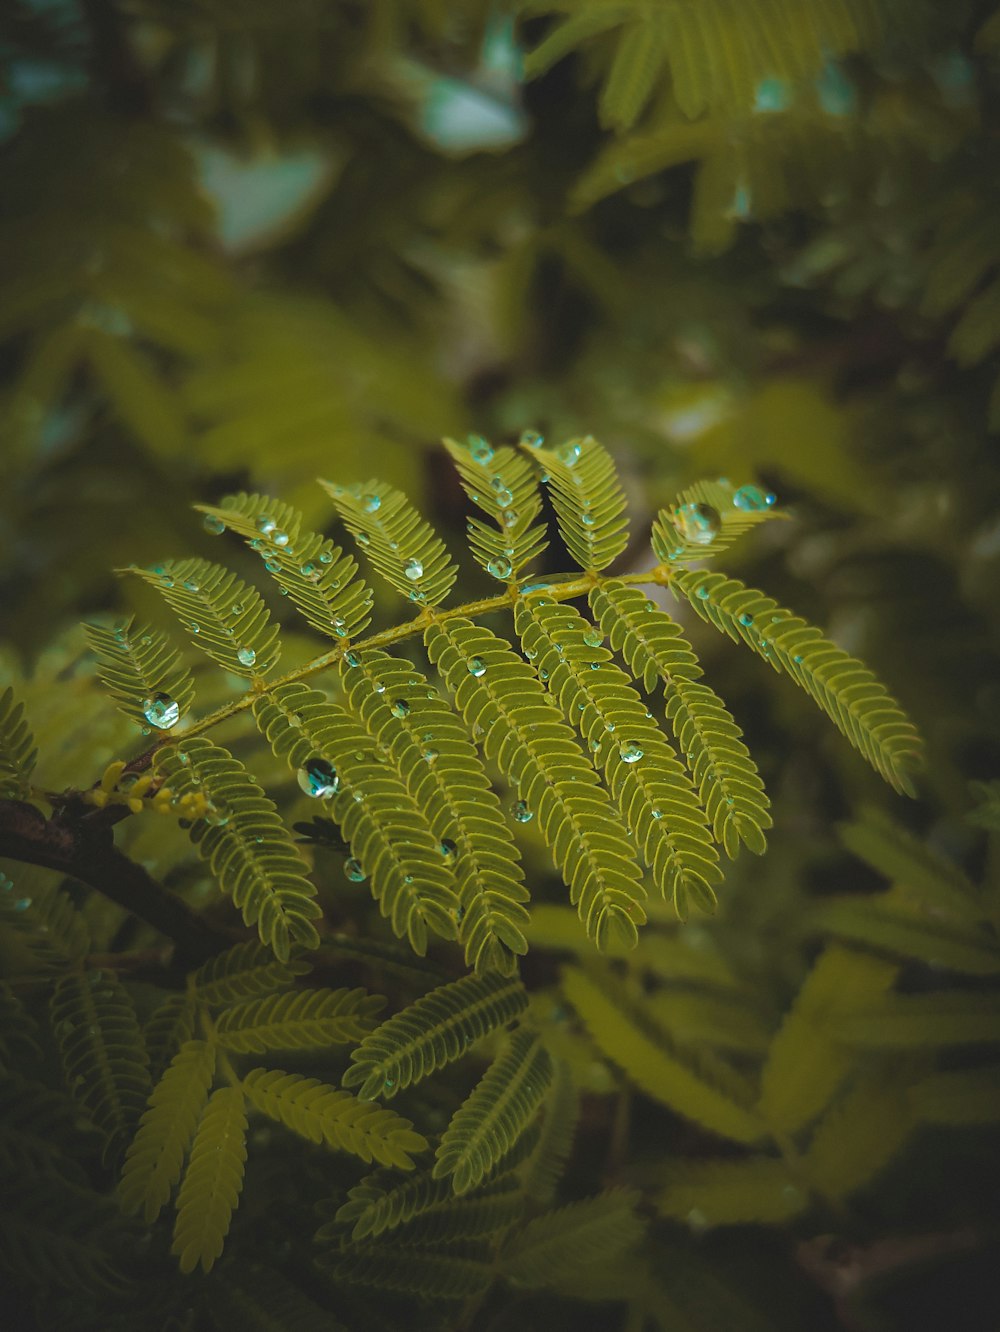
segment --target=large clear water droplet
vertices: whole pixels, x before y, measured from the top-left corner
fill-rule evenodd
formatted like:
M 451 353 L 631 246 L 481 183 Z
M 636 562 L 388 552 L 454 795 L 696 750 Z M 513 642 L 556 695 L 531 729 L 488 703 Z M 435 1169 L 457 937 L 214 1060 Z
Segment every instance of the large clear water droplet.
M 290 539 L 289 534 L 283 531 L 274 530 L 271 537 L 272 542 L 277 546 L 282 548 L 288 546 Z
M 380 496 L 375 493 L 367 493 L 362 498 L 362 506 L 366 512 L 371 513 L 377 512 L 381 505 L 382 501 Z
M 518 800 L 512 808 L 512 813 L 515 820 L 520 823 L 524 824 L 530 822 L 534 816 L 533 812 L 524 800 Z
M 516 525 L 519 515 L 515 509 L 505 509 L 502 515 L 502 520 L 504 527 L 511 528 Z
M 405 718 L 410 713 L 410 704 L 404 699 L 395 699 L 390 705 L 390 710 L 393 716 L 399 719 Z
M 594 526 L 595 520 L 592 514 L 588 512 L 583 512 L 581 515 L 581 522 L 583 526 L 588 527 Z
M 585 645 L 592 648 L 596 648 L 601 646 L 604 640 L 601 632 L 595 628 L 590 628 L 585 631 L 583 637 L 583 641 Z
M 367 547 L 370 543 L 370 537 L 367 532 L 361 531 L 356 534 L 355 539 L 360 546 Z
M 203 519 L 203 527 L 205 531 L 213 535 L 219 535 L 225 532 L 225 523 L 217 517 L 208 513 Z
M 582 452 L 581 443 L 574 441 L 562 446 L 558 451 L 558 455 L 561 461 L 568 466 L 573 466 L 580 458 Z
M 706 545 L 712 542 L 721 529 L 721 518 L 714 506 L 702 502 L 683 504 L 674 513 L 674 522 L 687 541 L 697 545 Z
M 472 458 L 479 463 L 487 463 L 494 457 L 494 451 L 491 445 L 483 437 L 476 435 L 469 435 L 467 439 L 467 447 Z
M 703 585 L 696 588 L 696 596 L 702 600 L 708 600 L 711 594 L 709 587 Z
M 487 566 L 487 571 L 495 578 L 501 580 L 506 579 L 511 575 L 512 567 L 510 560 L 503 556 L 499 556 L 489 562 Z
M 256 527 L 264 535 L 269 535 L 275 531 L 277 526 L 276 522 L 271 517 L 263 516 L 257 519 Z
M 485 674 L 487 667 L 480 657 L 469 657 L 467 664 L 469 672 L 473 676 L 478 678 Z
M 321 564 L 328 565 L 332 563 L 334 557 L 330 551 L 324 550 L 319 553 L 318 559 Z
M 619 754 L 623 762 L 633 764 L 642 759 L 644 752 L 640 745 L 635 741 L 630 740 L 621 742 L 619 746 Z
M 404 575 L 413 582 L 422 577 L 424 570 L 423 564 L 420 560 L 413 558 L 408 561 L 404 568 Z
M 744 627 L 749 627 L 753 622 L 753 616 L 744 612 L 737 617 L 739 624 Z
M 147 721 L 153 726 L 162 730 L 169 729 L 177 723 L 180 715 L 178 703 L 167 694 L 159 692 L 144 700 L 142 711 Z
M 256 660 L 256 653 L 254 649 L 247 647 L 240 647 L 237 652 L 237 658 L 240 663 L 245 666 L 250 667 L 254 665 Z
M 345 876 L 351 881 L 358 883 L 362 882 L 367 878 L 366 873 L 359 861 L 356 858 L 352 857 L 345 862 L 344 869 Z
M 433 763 L 439 756 L 439 751 L 432 747 L 428 747 L 423 750 L 422 758 L 429 764 Z
M 361 664 L 361 655 L 355 651 L 351 650 L 345 654 L 344 659 L 348 667 L 355 668 L 359 667 Z
M 319 756 L 312 756 L 306 760 L 297 772 L 297 783 L 304 793 L 312 798 L 329 799 L 338 792 L 340 781 L 339 776 L 331 763 Z
M 540 448 L 544 443 L 544 437 L 539 431 L 528 429 L 522 432 L 519 442 L 521 446 L 532 448 Z
M 746 485 L 741 487 L 734 493 L 732 502 L 734 507 L 743 511 L 750 512 L 762 511 L 774 505 L 776 496 L 754 485 Z

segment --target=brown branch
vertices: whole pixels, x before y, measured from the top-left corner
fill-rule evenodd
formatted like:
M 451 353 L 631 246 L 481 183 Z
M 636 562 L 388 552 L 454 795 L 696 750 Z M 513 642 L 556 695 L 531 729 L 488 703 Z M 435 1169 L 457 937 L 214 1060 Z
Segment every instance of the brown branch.
M 64 810 L 47 819 L 35 806 L 17 800 L 0 800 L 0 856 L 56 870 L 76 879 L 105 895 L 174 942 L 176 963 L 186 969 L 197 965 L 227 947 L 232 941 L 191 910 L 115 845 L 111 828 Z

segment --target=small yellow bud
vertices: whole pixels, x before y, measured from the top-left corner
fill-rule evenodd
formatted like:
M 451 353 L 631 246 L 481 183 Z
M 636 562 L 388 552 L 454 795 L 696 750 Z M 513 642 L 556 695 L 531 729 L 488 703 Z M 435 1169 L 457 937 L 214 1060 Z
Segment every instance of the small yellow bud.
M 110 764 L 106 769 L 101 779 L 100 785 L 102 790 L 108 793 L 114 790 L 126 766 L 125 761 L 117 760 Z
M 142 812 L 143 808 L 143 801 L 139 798 L 132 796 L 126 802 L 129 809 L 133 814 L 138 814 Z

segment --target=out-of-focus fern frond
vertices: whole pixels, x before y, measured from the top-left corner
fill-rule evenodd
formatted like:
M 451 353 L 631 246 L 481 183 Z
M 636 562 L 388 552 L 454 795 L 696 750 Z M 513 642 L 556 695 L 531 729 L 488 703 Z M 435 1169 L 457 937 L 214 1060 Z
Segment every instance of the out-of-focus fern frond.
M 217 1006 L 243 1002 L 291 986 L 295 977 L 306 974 L 310 969 L 309 963 L 292 957 L 286 961 L 278 961 L 267 947 L 255 941 L 238 944 L 210 959 L 192 975 L 191 982 L 199 1000 L 209 1005 Z
M 504 1247 L 500 1260 L 501 1271 L 514 1285 L 530 1287 L 547 1286 L 564 1287 L 589 1267 L 611 1265 L 642 1237 L 644 1226 L 634 1210 L 640 1196 L 635 1190 L 616 1189 L 536 1217 Z
M 23 705 L 15 702 L 13 688 L 7 687 L 0 695 L 0 795 L 7 797 L 19 797 L 24 795 L 37 758 L 31 731 L 25 717 Z

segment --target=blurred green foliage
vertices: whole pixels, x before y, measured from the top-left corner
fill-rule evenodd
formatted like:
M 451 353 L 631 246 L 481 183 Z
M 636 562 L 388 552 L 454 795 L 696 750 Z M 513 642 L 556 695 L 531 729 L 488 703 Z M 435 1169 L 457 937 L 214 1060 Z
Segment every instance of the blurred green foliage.
M 663 919 L 648 953 L 598 973 L 571 968 L 582 1023 L 570 1020 L 557 964 L 572 944 L 555 904 L 535 911 L 525 979 L 584 1095 L 565 1201 L 610 1183 L 640 1186 L 658 1213 L 637 1263 L 580 1302 L 524 1290 L 473 1324 L 425 1310 L 428 1327 L 851 1329 L 996 1328 L 996 1032 L 963 1041 L 963 1022 L 995 1013 L 1000 747 L 1000 155 L 1000 12 L 990 0 L 705 0 L 701 1 L 287 0 L 10 0 L 0 20 L 0 685 L 14 683 L 34 726 L 46 786 L 87 786 L 142 742 L 98 695 L 78 621 L 153 606 L 144 588 L 116 585 L 113 568 L 215 550 L 189 506 L 244 489 L 282 494 L 319 530 L 330 521 L 315 475 L 350 483 L 375 474 L 409 492 L 459 549 L 465 504 L 437 441 L 473 430 L 495 440 L 593 433 L 614 452 L 638 515 L 651 516 L 680 486 L 708 475 L 767 484 L 795 514 L 740 547 L 734 572 L 812 617 L 891 685 L 927 738 L 929 762 L 916 802 L 895 799 L 770 672 L 688 625 L 711 678 L 741 723 L 772 798 L 775 827 L 766 859 L 730 868 L 715 919 L 685 928 Z M 652 1018 L 681 1046 L 722 1044 L 755 1076 L 795 1034 L 816 961 L 842 945 L 898 966 L 903 1000 L 950 991 L 952 1035 L 913 1051 L 895 1009 L 846 1042 L 875 1078 L 858 1077 L 802 1140 L 767 1140 L 762 1157 L 727 1156 L 620 1056 L 623 1042 Z M 239 1234 L 285 1267 L 228 1289 L 219 1323 L 245 1305 L 308 1327 L 302 1291 L 351 1327 L 398 1326 L 407 1306 L 328 1291 L 291 1253 L 313 1233 L 298 1196 L 311 1179 L 285 1139 L 262 1140 Z M 140 817 L 120 830 L 124 849 L 198 908 L 211 891 L 197 866 L 176 864 L 161 824 Z M 119 905 L 71 886 L 99 954 L 151 945 Z M 110 1326 L 57 1294 L 40 1310 L 16 1306 L 15 1326 Z M 179 1277 L 160 1277 L 164 1329 L 202 1326 Z M 856 1196 L 822 1171 L 853 1143 L 871 1146 Z M 27 897 L 56 891 L 53 871 L 6 861 L 1 868 Z M 442 1124 L 468 1088 L 456 1083 L 413 1109 Z M 279 602 L 286 659 L 310 653 Z M 199 672 L 201 706 L 224 702 L 226 682 Z M 531 863 L 541 901 L 554 886 L 541 854 Z M 347 1171 L 323 1165 L 320 1193 L 343 1188 Z M 278 764 L 253 757 L 260 782 L 281 784 Z M 593 997 L 613 992 L 618 1028 Z

